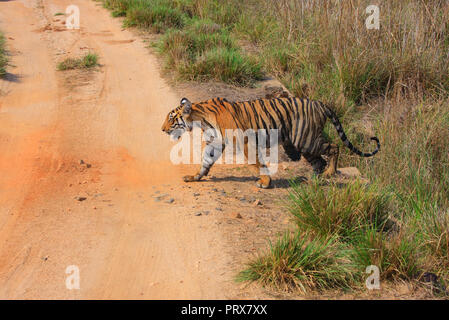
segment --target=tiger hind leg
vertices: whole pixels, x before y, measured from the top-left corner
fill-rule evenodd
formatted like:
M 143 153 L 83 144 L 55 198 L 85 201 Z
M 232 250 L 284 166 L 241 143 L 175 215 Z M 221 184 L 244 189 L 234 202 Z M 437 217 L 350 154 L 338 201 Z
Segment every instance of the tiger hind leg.
M 263 174 L 268 172 L 268 168 L 265 164 L 260 162 L 260 160 L 258 156 L 256 156 L 256 162 L 255 164 L 251 164 L 250 167 L 254 170 L 256 175 L 259 175 L 259 179 L 256 182 L 257 187 L 261 188 L 266 189 L 271 187 L 271 178 L 268 174 Z M 246 158 L 249 159 L 248 156 L 248 143 L 245 143 L 244 148 L 244 153 Z
M 314 174 L 318 175 L 322 174 L 325 169 L 327 164 L 325 160 L 323 159 L 321 155 L 314 155 L 305 153 L 304 156 L 311 166 L 312 166 Z
M 304 154 L 305 157 L 312 166 L 315 174 L 321 175 L 326 178 L 328 178 L 333 175 L 337 172 L 337 165 L 339 153 L 338 145 L 328 142 L 327 138 L 323 136 L 319 136 L 315 141 L 312 147 L 307 150 Z M 326 167 L 326 161 L 322 157 L 322 155 L 327 155 L 328 159 L 327 169 Z
M 290 140 L 287 140 L 283 142 L 283 148 L 286 155 L 288 156 L 290 160 L 295 161 L 299 161 L 301 158 L 301 152 L 294 146 Z

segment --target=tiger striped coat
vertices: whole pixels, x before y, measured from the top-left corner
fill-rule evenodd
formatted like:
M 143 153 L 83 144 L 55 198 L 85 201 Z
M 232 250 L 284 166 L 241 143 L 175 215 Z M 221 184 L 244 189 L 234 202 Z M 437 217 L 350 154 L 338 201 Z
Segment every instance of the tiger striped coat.
M 347 138 L 339 120 L 331 108 L 321 102 L 293 97 L 285 97 L 281 98 L 266 99 L 238 102 L 231 102 L 222 98 L 217 98 L 197 103 L 192 103 L 186 98 L 181 99 L 180 106 L 169 112 L 162 127 L 163 131 L 168 134 L 175 134 L 179 137 L 184 131 L 191 131 L 194 122 L 200 123 L 202 130 L 214 129 L 224 138 L 226 129 L 240 129 L 244 131 L 251 129 L 255 130 L 264 129 L 268 132 L 272 129 L 277 129 L 279 142 L 292 160 L 299 160 L 302 154 L 312 166 L 315 172 L 328 177 L 336 173 L 339 150 L 337 145 L 329 142 L 323 134 L 323 129 L 327 119 L 331 120 L 345 146 L 361 157 L 370 157 L 376 154 L 380 148 L 379 140 L 375 137 L 370 138 L 378 145 L 372 153 L 364 153 L 355 148 Z M 222 151 L 208 145 L 205 150 L 201 167 L 197 174 L 183 177 L 185 182 L 198 181 L 207 174 L 214 163 L 220 156 Z M 258 187 L 269 188 L 271 181 L 270 175 L 262 174 L 257 182 Z M 257 158 L 256 169 L 267 166 Z M 326 169 L 326 161 L 322 158 L 323 154 L 328 157 L 329 163 Z M 244 150 L 247 156 L 247 146 Z

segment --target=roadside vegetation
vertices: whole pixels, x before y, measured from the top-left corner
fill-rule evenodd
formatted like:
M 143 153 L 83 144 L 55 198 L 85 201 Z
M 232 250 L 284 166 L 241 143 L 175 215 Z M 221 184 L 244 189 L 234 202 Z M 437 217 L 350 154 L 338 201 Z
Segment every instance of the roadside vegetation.
M 214 79 L 242 86 L 252 85 L 267 74 L 275 75 L 295 96 L 317 99 L 334 105 L 350 140 L 364 150 L 371 148 L 365 136 L 378 136 L 383 148 L 374 158 L 362 159 L 342 147 L 340 165 L 357 166 L 370 183 L 356 181 L 345 186 L 315 180 L 308 184 L 292 184 L 286 206 L 297 226 L 269 246 L 268 250 L 253 259 L 239 275 L 240 280 L 256 281 L 287 290 L 308 291 L 312 289 L 343 288 L 364 288 L 365 267 L 376 264 L 380 270 L 381 281 L 404 280 L 420 284 L 425 274 L 435 274 L 434 293 L 443 294 L 443 288 L 449 284 L 449 79 L 449 5 L 447 1 L 390 0 L 380 3 L 380 29 L 366 29 L 365 22 L 370 1 L 288 0 L 209 1 L 203 0 L 102 0 L 115 16 L 123 16 L 125 26 L 143 28 L 162 35 L 153 44 L 165 60 L 166 66 L 181 79 L 203 81 Z M 330 125 L 325 131 L 335 142 L 340 140 Z
M 60 62 L 57 67 L 58 70 L 61 71 L 77 69 L 83 69 L 92 68 L 96 66 L 98 66 L 98 57 L 96 54 L 92 53 L 88 53 L 82 57 L 78 58 L 68 58 Z
M 124 26 L 130 26 L 147 29 L 163 35 L 153 44 L 165 59 L 165 65 L 167 69 L 175 71 L 179 79 L 204 81 L 211 80 L 216 80 L 240 86 L 252 85 L 263 77 L 262 64 L 256 58 L 245 53 L 238 43 L 238 39 L 233 31 L 233 25 L 238 14 L 238 7 L 233 8 L 229 3 L 224 4 L 218 1 L 176 1 L 154 0 L 103 0 L 104 6 L 112 10 L 113 16 L 124 16 Z
M 8 60 L 6 56 L 5 42 L 5 38 L 3 34 L 1 32 L 0 34 L 0 77 L 3 77 L 6 73 L 6 69 L 8 62 Z

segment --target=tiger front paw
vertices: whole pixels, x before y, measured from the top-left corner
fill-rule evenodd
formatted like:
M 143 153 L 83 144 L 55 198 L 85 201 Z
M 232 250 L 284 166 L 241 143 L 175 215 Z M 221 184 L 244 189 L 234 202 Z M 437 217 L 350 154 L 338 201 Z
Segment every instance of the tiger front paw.
M 332 176 L 336 174 L 336 170 L 334 169 L 326 169 L 321 175 L 323 178 L 328 179 L 332 177 Z
M 266 189 L 270 187 L 271 183 L 271 178 L 267 176 L 261 176 L 259 180 L 257 180 L 256 185 L 260 188 Z

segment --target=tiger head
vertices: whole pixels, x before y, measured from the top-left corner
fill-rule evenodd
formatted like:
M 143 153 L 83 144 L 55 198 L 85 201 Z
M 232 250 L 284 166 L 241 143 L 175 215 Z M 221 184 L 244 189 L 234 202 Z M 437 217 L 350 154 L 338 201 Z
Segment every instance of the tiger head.
M 193 124 L 191 117 L 192 109 L 192 103 L 186 98 L 182 98 L 178 107 L 169 112 L 162 126 L 162 131 L 170 135 L 176 139 L 179 139 L 184 132 L 192 130 Z

